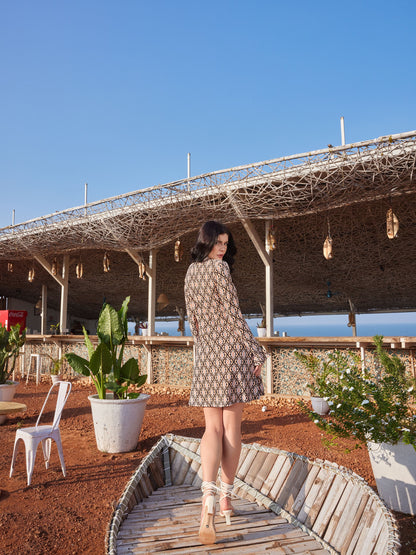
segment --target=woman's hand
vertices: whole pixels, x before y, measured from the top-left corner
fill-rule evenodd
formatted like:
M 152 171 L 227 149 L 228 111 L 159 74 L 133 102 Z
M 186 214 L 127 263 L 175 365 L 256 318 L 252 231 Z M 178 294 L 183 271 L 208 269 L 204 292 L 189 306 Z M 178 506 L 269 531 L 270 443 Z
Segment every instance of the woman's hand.
M 262 364 L 260 365 L 255 366 L 254 370 L 253 371 L 254 375 L 258 377 L 261 375 Z

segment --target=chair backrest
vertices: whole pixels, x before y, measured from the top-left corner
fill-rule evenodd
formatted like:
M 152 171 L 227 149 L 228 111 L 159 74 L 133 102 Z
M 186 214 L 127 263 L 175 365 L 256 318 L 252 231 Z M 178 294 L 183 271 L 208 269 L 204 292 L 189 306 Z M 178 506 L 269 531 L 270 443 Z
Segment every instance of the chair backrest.
M 59 426 L 59 424 L 64 406 L 70 393 L 73 385 L 69 382 L 64 381 L 60 381 L 52 385 L 48 393 L 41 410 L 36 423 L 36 427 L 38 426 L 44 410 L 51 393 L 55 387 L 59 387 L 57 394 L 56 404 L 52 427 L 53 425 L 53 429 Z

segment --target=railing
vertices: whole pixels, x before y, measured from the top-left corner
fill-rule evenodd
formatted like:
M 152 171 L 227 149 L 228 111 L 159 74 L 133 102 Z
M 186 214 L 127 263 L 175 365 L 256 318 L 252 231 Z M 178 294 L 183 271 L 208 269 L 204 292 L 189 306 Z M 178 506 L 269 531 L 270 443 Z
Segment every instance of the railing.
M 363 364 L 370 368 L 374 368 L 374 353 L 372 337 L 284 337 L 280 338 L 259 338 L 258 340 L 266 349 L 270 362 L 263 370 L 263 378 L 268 394 L 295 396 L 307 396 L 308 371 L 294 356 L 294 350 L 307 351 L 312 350 L 316 354 L 330 350 L 353 350 L 359 353 Z M 143 374 L 148 374 L 149 383 L 178 387 L 190 387 L 193 369 L 193 337 L 153 336 L 131 336 L 126 344 L 125 353 L 126 358 L 133 356 L 138 359 Z M 47 355 L 57 358 L 66 353 L 72 351 L 86 358 L 87 352 L 82 336 L 59 335 L 53 336 L 29 335 L 27 339 L 21 359 L 21 365 L 26 377 L 33 354 L 41 355 L 41 373 L 49 374 L 51 362 Z M 405 361 L 406 367 L 412 376 L 416 378 L 416 337 L 384 337 L 383 343 L 386 348 L 392 351 Z M 63 371 L 70 376 L 75 376 L 72 370 L 65 361 Z M 90 336 L 93 343 L 97 341 L 97 336 Z

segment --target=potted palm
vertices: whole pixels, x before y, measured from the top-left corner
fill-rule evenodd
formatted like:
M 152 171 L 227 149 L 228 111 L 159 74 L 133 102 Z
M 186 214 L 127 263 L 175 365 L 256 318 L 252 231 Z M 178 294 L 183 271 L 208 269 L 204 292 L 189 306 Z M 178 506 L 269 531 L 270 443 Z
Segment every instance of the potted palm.
M 147 376 L 141 375 L 137 359 L 131 358 L 126 361 L 123 360 L 125 343 L 128 337 L 127 311 L 130 297 L 126 297 L 119 312 L 108 304 L 104 304 L 100 313 L 97 326 L 98 345 L 94 347 L 85 328 L 83 328 L 84 338 L 88 353 L 88 360 L 74 353 L 68 353 L 64 356 L 75 372 L 91 377 L 96 389 L 97 393 L 88 397 L 91 405 L 98 450 L 111 453 L 131 451 L 136 448 L 144 415 L 145 407 L 150 395 L 141 394 L 139 388 L 146 382 Z
M 265 318 L 261 318 L 263 319 L 257 324 L 257 329 L 258 337 L 266 337 L 266 325 Z
M 62 380 L 62 374 L 61 372 L 62 366 L 65 360 L 65 356 L 61 356 L 60 358 L 54 358 L 50 355 L 47 355 L 48 357 L 51 361 L 51 366 L 50 370 L 51 378 L 53 384 L 57 382 Z
M 360 359 L 355 353 L 334 351 L 315 369 L 320 381 L 320 392 L 328 403 L 330 409 L 328 415 L 320 415 L 301 402 L 302 407 L 318 426 L 332 437 L 351 437 L 357 440 L 356 447 L 367 446 L 379 495 L 391 509 L 414 515 L 416 514 L 416 381 L 407 372 L 404 364 L 399 357 L 387 353 L 383 346 L 383 336 L 374 336 L 375 354 L 378 367 L 375 372 L 362 368 Z
M 19 382 L 11 380 L 18 356 L 21 348 L 24 344 L 26 339 L 26 329 L 20 334 L 20 324 L 12 325 L 9 332 L 7 328 L 0 324 L 0 401 L 12 401 Z M 4 423 L 6 416 L 4 415 L 0 415 L 0 423 Z

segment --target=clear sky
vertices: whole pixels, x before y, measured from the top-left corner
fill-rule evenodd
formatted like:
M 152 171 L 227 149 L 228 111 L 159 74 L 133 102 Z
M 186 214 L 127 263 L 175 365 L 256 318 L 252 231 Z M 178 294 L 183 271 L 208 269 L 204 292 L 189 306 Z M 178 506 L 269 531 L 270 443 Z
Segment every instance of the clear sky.
M 416 99 L 415 42 L 416 2 L 412 0 L 353 0 L 349 2 L 294 0 L 285 2 L 277 0 L 73 0 L 64 3 L 53 0 L 0 0 L 0 184 L 1 192 L 0 227 L 11 225 L 13 208 L 16 223 L 83 204 L 86 181 L 90 202 L 187 177 L 187 152 L 191 153 L 191 171 L 193 175 L 341 144 L 340 117 L 344 116 L 347 143 L 416 129 Z M 416 335 L 416 314 L 398 316 L 407 328 L 396 333 Z M 329 334 L 350 335 L 343 318 L 340 330 L 330 327 Z M 278 322 L 276 328 L 294 335 L 290 322 Z M 308 320 L 292 319 L 301 334 Z M 325 322 L 320 324 L 320 333 L 325 336 Z M 363 335 L 377 330 L 360 329 Z
M 205 2 L 197 0 L 74 0 L 65 3 L 52 0 L 0 0 L 0 96 L 1 100 L 0 167 L 1 206 L 0 227 L 11 224 L 14 208 L 16 223 L 84 203 L 84 182 L 88 182 L 89 202 L 186 177 L 188 151 L 192 156 L 191 175 L 326 147 L 328 143 L 341 144 L 339 118 L 344 115 L 347 143 L 416 129 L 415 21 L 416 7 L 414 0 L 319 1 L 225 0 Z

